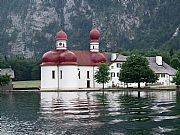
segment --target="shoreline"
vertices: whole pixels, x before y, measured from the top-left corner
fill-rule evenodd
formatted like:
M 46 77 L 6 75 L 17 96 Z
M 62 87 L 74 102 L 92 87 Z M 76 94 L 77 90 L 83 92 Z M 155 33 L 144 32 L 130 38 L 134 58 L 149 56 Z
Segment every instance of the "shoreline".
M 1 90 L 0 92 L 104 92 L 102 91 L 107 92 L 111 92 L 126 91 L 141 91 L 139 92 L 144 91 L 175 91 L 179 90 L 180 92 L 180 89 L 165 89 L 159 88 L 161 89 L 155 88 L 157 89 L 151 88 L 139 88 L 141 89 L 135 88 L 114 88 L 98 89 L 85 89 L 69 90 L 41 90 L 37 88 L 28 88 L 28 89 L 26 88 L 22 89 L 24 88 L 19 89 L 15 88 L 17 89 L 9 90 Z

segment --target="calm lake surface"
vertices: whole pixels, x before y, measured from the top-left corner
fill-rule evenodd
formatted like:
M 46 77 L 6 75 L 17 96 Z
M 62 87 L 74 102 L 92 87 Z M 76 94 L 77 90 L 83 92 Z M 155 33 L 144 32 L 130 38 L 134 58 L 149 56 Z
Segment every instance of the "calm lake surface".
M 155 135 L 164 134 L 171 134 L 173 135 L 180 134 L 180 91 L 157 91 L 141 92 L 139 96 L 137 91 L 121 91 L 119 92 L 55 92 L 44 92 L 40 93 L 36 92 L 22 92 L 4 93 L 0 93 L 0 135 L 46 135 L 100 135 L 126 135 L 142 134 L 146 135 L 151 134 Z

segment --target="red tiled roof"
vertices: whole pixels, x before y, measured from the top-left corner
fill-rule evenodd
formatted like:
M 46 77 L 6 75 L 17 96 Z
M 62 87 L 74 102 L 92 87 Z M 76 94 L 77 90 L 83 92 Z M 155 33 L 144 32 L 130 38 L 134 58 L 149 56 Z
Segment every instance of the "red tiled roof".
M 80 66 L 97 66 L 101 64 L 102 63 L 108 63 L 108 59 L 106 54 L 105 53 L 95 52 L 80 50 L 65 50 L 67 51 L 63 50 L 64 51 L 60 50 L 52 50 L 48 52 L 43 55 L 42 61 L 42 65 L 68 65 L 68 63 L 69 62 L 77 62 L 76 64 Z M 76 61 L 73 58 L 73 61 L 69 60 L 65 62 L 67 63 L 63 63 L 62 58 L 60 57 L 64 52 L 68 52 L 68 51 L 73 53 L 76 57 Z M 73 64 L 71 63 L 69 63 L 69 64 Z M 65 57 L 64 59 L 66 59 Z
M 67 40 L 67 34 L 63 31 L 62 30 L 56 33 L 56 40 Z
M 71 50 L 77 57 L 77 62 L 79 66 L 94 66 L 98 65 L 102 63 L 107 63 L 107 59 L 105 54 L 104 53 L 96 52 L 98 53 L 94 52 L 81 50 Z M 94 56 L 95 58 L 95 59 L 93 58 Z M 97 55 L 94 55 L 95 54 Z
M 69 65 L 67 64 L 72 65 L 77 64 L 77 59 L 76 55 L 72 52 L 68 50 L 52 50 L 47 52 L 43 55 L 42 60 L 42 64 L 40 65 Z

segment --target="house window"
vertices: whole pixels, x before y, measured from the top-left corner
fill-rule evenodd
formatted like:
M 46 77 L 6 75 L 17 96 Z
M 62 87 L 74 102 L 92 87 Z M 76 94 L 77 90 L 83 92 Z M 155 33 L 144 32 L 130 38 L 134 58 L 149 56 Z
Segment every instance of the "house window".
M 89 79 L 90 78 L 89 73 L 89 71 L 87 71 L 87 78 Z
M 164 78 L 165 78 L 165 74 L 161 74 L 161 77 Z
M 117 63 L 117 68 L 121 68 L 122 64 L 121 63 Z
M 113 71 L 111 74 L 111 77 L 115 77 L 115 73 Z
M 52 74 L 52 79 L 55 79 L 55 71 L 53 69 Z
M 114 66 L 111 66 L 111 69 L 114 69 Z
M 121 76 L 120 75 L 120 73 L 117 73 L 117 77 Z
M 60 70 L 60 79 L 62 79 L 62 70 Z

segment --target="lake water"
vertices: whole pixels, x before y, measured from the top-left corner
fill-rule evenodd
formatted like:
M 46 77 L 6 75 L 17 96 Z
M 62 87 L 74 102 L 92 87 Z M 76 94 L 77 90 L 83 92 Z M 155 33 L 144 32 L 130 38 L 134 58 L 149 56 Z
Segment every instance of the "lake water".
M 126 135 L 142 134 L 146 135 L 151 134 L 155 135 L 164 134 L 180 134 L 180 91 L 157 91 L 141 92 L 139 96 L 138 91 L 121 91 L 119 92 L 58 92 L 44 92 L 40 93 L 36 92 L 22 92 L 4 93 L 0 93 L 0 135 L 46 135 L 121 135 Z

